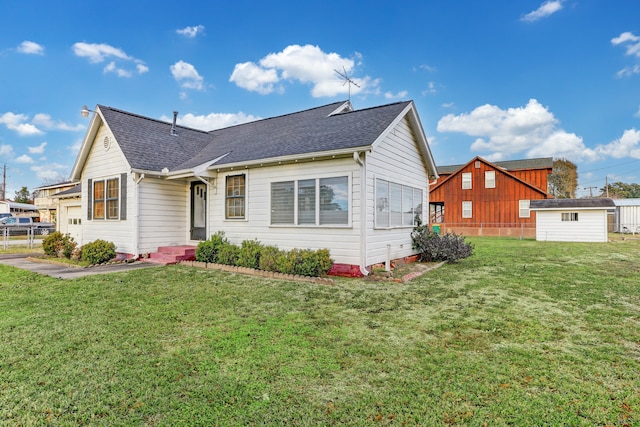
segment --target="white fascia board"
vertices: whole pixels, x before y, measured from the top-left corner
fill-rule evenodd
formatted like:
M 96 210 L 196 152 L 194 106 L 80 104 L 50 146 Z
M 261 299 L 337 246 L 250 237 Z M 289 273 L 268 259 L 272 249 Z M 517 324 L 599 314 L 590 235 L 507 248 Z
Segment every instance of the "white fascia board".
M 95 111 L 95 112 L 91 119 L 89 127 L 86 133 L 72 170 L 70 177 L 70 181 L 79 181 L 81 178 L 81 173 L 88 157 L 101 123 L 106 123 L 98 106 Z

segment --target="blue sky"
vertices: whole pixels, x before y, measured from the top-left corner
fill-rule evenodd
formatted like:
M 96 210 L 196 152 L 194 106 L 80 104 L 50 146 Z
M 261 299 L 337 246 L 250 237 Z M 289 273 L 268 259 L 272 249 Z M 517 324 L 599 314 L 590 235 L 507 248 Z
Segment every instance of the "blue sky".
M 328 0 L 322 2 L 286 1 L 111 1 L 106 3 L 78 1 L 6 1 L 2 1 L 2 30 L 0 34 L 0 164 L 7 164 L 7 197 L 23 186 L 30 188 L 67 179 L 90 120 L 80 117 L 80 107 L 101 104 L 168 121 L 176 109 L 181 124 L 207 130 L 251 120 L 284 114 L 347 99 L 348 87 L 333 70 L 345 71 L 358 86 L 351 86 L 351 101 L 357 109 L 410 99 L 415 102 L 437 165 L 465 163 L 477 155 L 492 161 L 552 156 L 566 158 L 578 164 L 579 197 L 604 186 L 606 181 L 640 182 L 640 2 L 633 0 L 566 0 L 372 1 L 360 3 Z

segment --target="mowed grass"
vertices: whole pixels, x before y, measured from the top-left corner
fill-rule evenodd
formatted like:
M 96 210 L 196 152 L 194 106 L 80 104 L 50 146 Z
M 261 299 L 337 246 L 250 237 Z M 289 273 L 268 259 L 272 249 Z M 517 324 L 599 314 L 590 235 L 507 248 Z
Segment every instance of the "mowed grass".
M 0 425 L 303 425 L 454 425 L 487 426 L 513 425 L 640 426 L 640 239 L 603 244 L 556 243 L 494 238 L 473 238 L 475 255 L 459 264 L 446 265 L 406 284 L 340 279 L 332 286 L 272 280 L 178 266 L 163 267 L 63 281 L 0 265 Z

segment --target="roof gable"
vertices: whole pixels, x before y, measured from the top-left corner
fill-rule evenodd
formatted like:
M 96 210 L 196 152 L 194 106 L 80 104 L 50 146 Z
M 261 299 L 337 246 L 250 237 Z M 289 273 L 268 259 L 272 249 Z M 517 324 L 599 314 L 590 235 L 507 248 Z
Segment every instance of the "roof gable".
M 456 171 L 447 176 L 441 181 L 430 188 L 430 192 L 434 191 L 441 187 L 465 170 L 469 166 L 477 161 L 479 161 L 496 171 L 503 174 L 527 187 L 532 189 L 541 194 L 545 195 L 545 197 L 552 197 L 549 193 L 533 185 L 514 175 L 507 170 L 498 166 L 497 163 L 492 163 L 478 156 L 475 157 L 467 163 L 456 169 Z M 439 167 L 438 170 L 441 172 Z

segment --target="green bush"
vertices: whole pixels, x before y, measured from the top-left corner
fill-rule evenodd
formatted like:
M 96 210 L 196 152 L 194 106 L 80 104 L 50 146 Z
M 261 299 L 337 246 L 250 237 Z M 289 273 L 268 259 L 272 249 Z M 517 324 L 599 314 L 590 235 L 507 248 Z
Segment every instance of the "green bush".
M 63 257 L 70 259 L 77 246 L 77 242 L 68 234 L 63 235 L 63 234 L 57 231 L 50 234 L 42 240 L 42 244 L 45 255 L 53 257 Z
M 278 259 L 281 255 L 282 251 L 275 246 L 263 246 L 261 249 L 259 265 L 259 269 L 261 270 L 274 272 L 278 271 L 277 266 Z
M 293 274 L 316 277 L 327 274 L 331 267 L 333 262 L 330 257 L 328 249 L 323 249 L 315 251 L 308 249 L 293 249 L 282 253 L 277 262 L 277 270 L 286 274 Z
M 81 260 L 87 261 L 91 264 L 100 264 L 111 260 L 116 257 L 115 245 L 113 242 L 109 242 L 99 239 L 93 242 L 85 244 L 82 248 L 81 255 Z
M 224 242 L 218 249 L 217 262 L 220 264 L 236 266 L 239 254 L 240 248 L 228 242 Z
M 448 233 L 441 235 L 429 230 L 428 226 L 416 226 L 412 232 L 411 236 L 413 244 L 413 248 L 419 251 L 421 260 L 429 262 L 436 261 L 443 261 L 455 263 L 472 255 L 473 249 L 473 245 L 466 242 L 463 236 L 452 233 Z
M 62 248 L 63 233 L 57 231 L 50 234 L 42 240 L 42 245 L 45 255 L 53 257 L 58 257 L 58 251 Z
M 203 241 L 198 244 L 195 255 L 197 261 L 203 262 L 214 263 L 218 263 L 218 254 L 222 246 L 229 243 L 225 237 L 225 233 L 222 231 L 218 231 L 217 233 L 211 236 L 209 240 Z
M 236 263 L 237 266 L 256 269 L 259 268 L 260 262 L 260 256 L 263 245 L 257 240 L 244 240 L 241 244 L 239 251 L 238 256 Z

